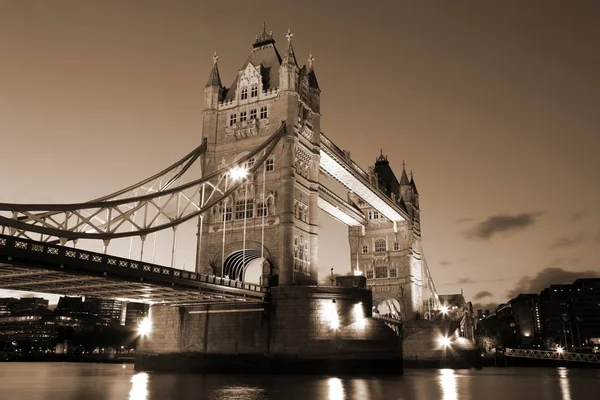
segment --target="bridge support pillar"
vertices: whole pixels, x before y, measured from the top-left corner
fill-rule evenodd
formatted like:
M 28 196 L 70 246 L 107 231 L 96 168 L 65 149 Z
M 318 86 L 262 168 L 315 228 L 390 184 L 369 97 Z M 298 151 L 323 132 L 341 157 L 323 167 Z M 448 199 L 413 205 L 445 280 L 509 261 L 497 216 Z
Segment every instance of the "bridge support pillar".
M 333 372 L 402 373 L 401 341 L 394 331 L 379 320 L 370 317 L 371 307 L 370 292 L 362 289 L 332 287 L 286 286 L 273 288 L 271 302 L 262 304 L 237 303 L 233 304 L 177 306 L 155 305 L 151 309 L 152 332 L 142 339 L 136 359 L 136 370 L 211 371 L 232 372 L 285 372 L 324 373 Z

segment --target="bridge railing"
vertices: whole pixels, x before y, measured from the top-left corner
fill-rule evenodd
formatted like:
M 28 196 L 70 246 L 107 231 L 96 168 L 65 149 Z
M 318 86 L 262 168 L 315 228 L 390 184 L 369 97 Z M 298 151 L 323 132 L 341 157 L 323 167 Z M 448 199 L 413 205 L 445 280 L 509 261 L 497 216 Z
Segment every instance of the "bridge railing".
M 25 253 L 31 254 L 30 259 L 36 259 L 49 262 L 63 266 L 64 264 L 75 265 L 80 264 L 95 267 L 106 266 L 132 272 L 163 277 L 170 277 L 192 282 L 200 282 L 262 293 L 269 293 L 269 288 L 264 286 L 211 275 L 200 274 L 195 272 L 182 270 L 144 262 L 62 246 L 4 235 L 0 235 L 0 254 L 7 255 L 9 262 L 13 257 L 18 258 Z
M 514 349 L 508 348 L 505 351 L 505 355 L 509 357 L 530 358 L 536 359 L 559 360 L 579 362 L 590 363 L 596 363 L 600 364 L 600 354 L 595 354 L 577 353 L 565 351 L 547 350 Z

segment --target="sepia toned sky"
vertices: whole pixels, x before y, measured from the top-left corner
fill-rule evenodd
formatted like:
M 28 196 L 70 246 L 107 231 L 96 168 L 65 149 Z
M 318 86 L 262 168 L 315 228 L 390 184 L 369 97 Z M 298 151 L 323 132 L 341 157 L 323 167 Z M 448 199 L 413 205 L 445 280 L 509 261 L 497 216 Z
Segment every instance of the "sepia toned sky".
M 413 171 L 421 198 L 423 245 L 439 293 L 464 292 L 467 299 L 481 304 L 503 302 L 515 294 L 600 273 L 600 29 L 600 3 L 594 1 L 552 2 L 371 1 L 358 3 L 309 0 L 302 2 L 268 1 L 60 1 L 0 0 L 0 202 L 63 202 L 84 201 L 118 189 L 158 171 L 187 153 L 200 142 L 203 91 L 212 63 L 213 50 L 218 52 L 221 78 L 228 87 L 245 60 L 264 20 L 282 49 L 287 29 L 291 28 L 298 63 L 304 64 L 311 53 L 321 89 L 322 130 L 366 170 L 382 148 L 399 175 L 403 159 Z M 332 266 L 341 273 L 350 270 L 346 228 L 324 216 L 320 248 L 343 250 L 320 253 L 320 269 L 325 275 Z

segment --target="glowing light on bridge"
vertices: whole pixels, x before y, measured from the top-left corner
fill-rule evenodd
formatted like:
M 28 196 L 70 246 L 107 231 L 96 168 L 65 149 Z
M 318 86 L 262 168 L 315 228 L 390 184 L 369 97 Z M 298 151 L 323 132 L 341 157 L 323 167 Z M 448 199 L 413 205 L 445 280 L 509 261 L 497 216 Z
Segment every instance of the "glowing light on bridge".
M 557 347 L 556 351 L 559 355 L 562 354 L 563 354 L 564 350 L 562 347 Z
M 323 318 L 328 322 L 331 329 L 335 330 L 339 328 L 339 318 L 337 306 L 334 298 L 332 302 L 326 301 L 324 305 L 323 312 Z
M 149 318 L 150 317 L 145 317 L 140 323 L 138 327 L 138 333 L 142 336 L 146 336 L 150 334 L 152 329 L 151 328 L 151 322 Z
M 441 313 L 445 315 L 447 315 L 449 311 L 449 307 L 445 305 L 442 305 L 440 309 Z
M 357 327 L 361 329 L 364 329 L 366 325 L 366 319 L 364 311 L 362 302 L 359 302 L 353 306 L 353 315 L 356 320 Z
M 235 166 L 230 170 L 229 174 L 231 178 L 235 181 L 236 180 L 240 180 L 246 178 L 248 174 L 248 170 L 245 168 L 241 166 Z
M 451 341 L 449 337 L 441 335 L 443 336 L 438 337 L 438 343 L 441 347 L 445 348 L 450 347 L 451 343 Z

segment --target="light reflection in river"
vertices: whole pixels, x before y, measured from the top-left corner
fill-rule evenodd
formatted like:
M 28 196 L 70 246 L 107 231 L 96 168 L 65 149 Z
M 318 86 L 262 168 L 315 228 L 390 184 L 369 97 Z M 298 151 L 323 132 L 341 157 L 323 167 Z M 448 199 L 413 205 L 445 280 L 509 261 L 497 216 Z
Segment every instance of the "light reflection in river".
M 440 386 L 440 390 L 443 396 L 443 400 L 458 400 L 457 385 L 457 377 L 455 371 L 451 369 L 441 369 L 438 377 L 438 381 Z
M 558 370 L 559 379 L 560 379 L 559 383 L 562 396 L 562 400 L 571 400 L 571 396 L 570 385 L 568 374 L 568 369 L 564 367 L 559 367 Z
M 129 395 L 129 400 L 148 400 L 148 374 L 144 372 L 140 372 L 142 373 L 137 373 L 131 377 L 131 381 L 132 385 Z
M 341 379 L 332 377 L 328 379 L 328 400 L 345 400 L 345 395 L 344 388 Z

